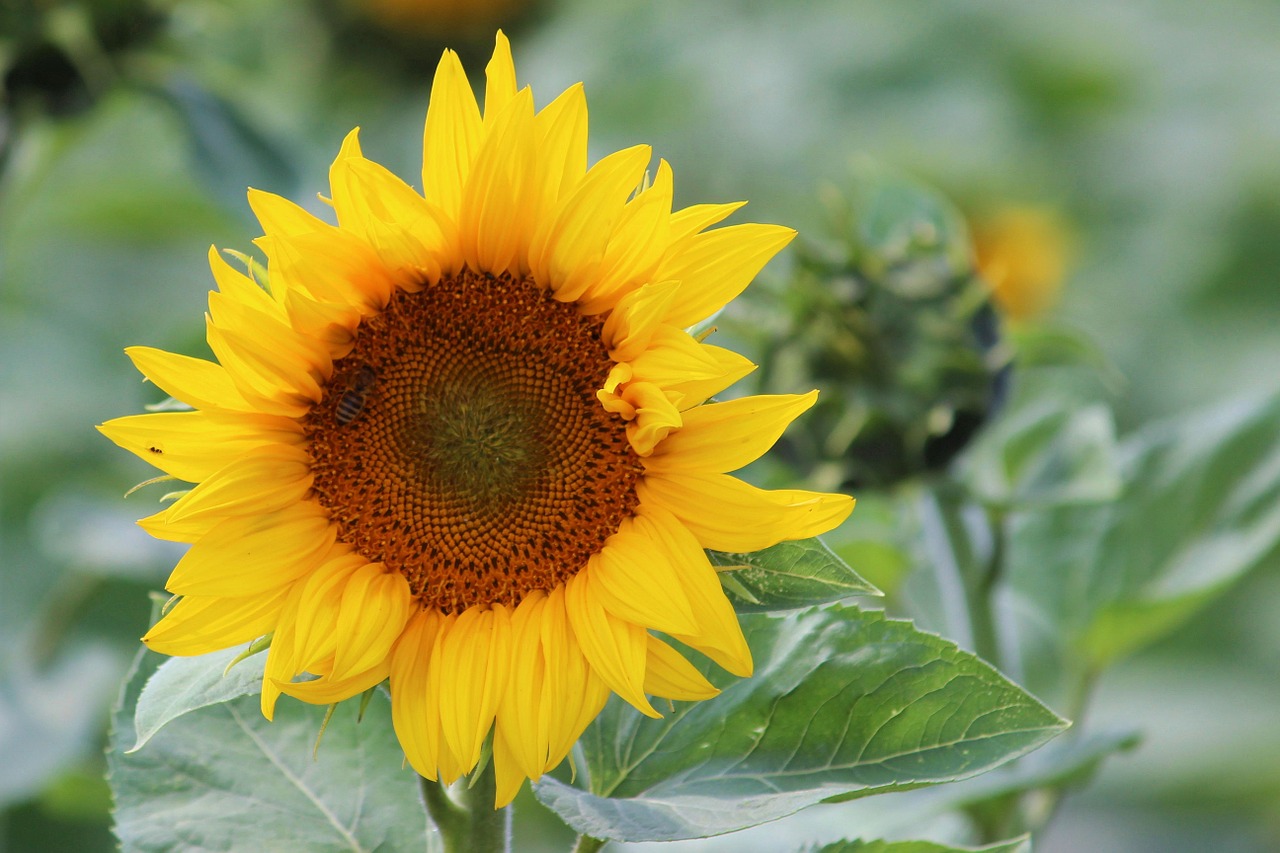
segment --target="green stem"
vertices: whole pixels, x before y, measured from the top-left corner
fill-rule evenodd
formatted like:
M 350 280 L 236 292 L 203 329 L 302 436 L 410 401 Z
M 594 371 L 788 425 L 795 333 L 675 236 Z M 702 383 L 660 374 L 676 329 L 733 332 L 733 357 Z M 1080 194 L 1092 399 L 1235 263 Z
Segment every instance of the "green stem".
M 1006 524 L 1004 511 L 997 509 L 988 509 L 988 517 L 992 540 L 992 548 L 985 572 L 973 580 L 970 590 L 968 609 L 974 637 L 975 652 L 985 660 L 1003 670 L 1003 658 L 999 627 L 996 622 L 996 595 L 1005 570 L 1005 556 Z
M 445 853 L 507 853 L 510 843 L 510 808 L 495 809 L 495 777 L 491 765 L 480 769 L 469 785 L 466 781 L 453 787 L 452 795 L 443 784 L 424 778 L 420 779 L 424 802 L 432 822 L 440 834 Z
M 601 849 L 608 841 L 584 835 L 580 835 L 570 853 L 595 853 Z

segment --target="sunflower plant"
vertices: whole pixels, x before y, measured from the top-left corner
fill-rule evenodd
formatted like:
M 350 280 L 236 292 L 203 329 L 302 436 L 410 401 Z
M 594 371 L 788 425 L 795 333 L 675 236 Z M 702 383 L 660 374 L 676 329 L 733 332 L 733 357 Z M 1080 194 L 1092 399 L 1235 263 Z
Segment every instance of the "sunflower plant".
M 105 422 L 102 433 L 183 484 L 141 526 L 157 538 L 186 544 L 116 713 L 110 760 L 118 836 L 126 849 L 287 850 L 494 850 L 512 846 L 510 805 L 526 788 L 577 835 L 576 848 L 712 836 L 770 822 L 813 805 L 969 778 L 1039 747 L 1068 723 L 987 663 L 950 641 L 846 600 L 878 592 L 816 537 L 841 526 L 855 506 L 851 496 L 792 488 L 764 490 L 732 475 L 761 456 L 815 402 L 816 392 L 734 397 L 729 389 L 755 365 L 717 343 L 707 324 L 795 235 L 777 224 L 723 224 L 742 204 L 700 204 L 673 210 L 674 169 L 642 144 L 588 162 L 587 106 L 579 84 L 537 110 L 530 88 L 519 88 L 508 42 L 500 33 L 485 75 L 482 111 L 456 55 L 446 51 L 435 74 L 426 116 L 420 191 L 364 156 L 353 130 L 330 167 L 326 218 L 269 192 L 250 191 L 265 265 L 240 252 L 209 251 L 214 280 L 205 329 L 213 361 L 142 346 L 127 350 L 137 368 L 172 399 L 158 411 Z

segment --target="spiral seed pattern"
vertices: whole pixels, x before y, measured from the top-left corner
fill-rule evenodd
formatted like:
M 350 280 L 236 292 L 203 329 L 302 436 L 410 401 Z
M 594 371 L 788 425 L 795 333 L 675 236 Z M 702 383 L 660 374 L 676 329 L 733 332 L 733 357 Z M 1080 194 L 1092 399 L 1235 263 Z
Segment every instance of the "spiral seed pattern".
M 558 302 L 532 281 L 464 272 L 412 293 L 397 291 L 385 311 L 360 325 L 352 352 L 338 362 L 323 398 L 305 418 L 318 500 L 331 511 L 341 539 L 369 559 L 401 571 L 421 604 L 448 613 L 495 602 L 514 607 L 533 589 L 551 590 L 580 570 L 637 505 L 636 484 L 643 470 L 618 416 L 605 411 L 595 396 L 612 365 L 600 336 L 601 318 L 583 316 L 574 305 Z M 358 420 L 340 415 L 344 397 L 372 372 Z

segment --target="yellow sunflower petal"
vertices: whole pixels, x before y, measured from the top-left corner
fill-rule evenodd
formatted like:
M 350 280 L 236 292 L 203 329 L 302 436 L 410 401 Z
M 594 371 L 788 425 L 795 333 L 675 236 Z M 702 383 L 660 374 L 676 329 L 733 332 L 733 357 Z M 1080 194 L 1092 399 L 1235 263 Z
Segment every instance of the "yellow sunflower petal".
M 431 693 L 428 673 L 439 630 L 449 620 L 433 610 L 419 610 L 405 626 L 391 657 L 390 682 L 393 728 L 409 762 L 418 774 L 434 781 L 437 777 L 441 736 L 438 707 L 439 697 Z
M 650 502 L 669 511 L 683 522 L 705 548 L 733 552 L 749 552 L 769 547 L 781 541 L 812 537 L 828 531 L 843 522 L 853 508 L 853 499 L 847 496 L 796 490 L 764 491 L 725 474 L 667 473 L 646 475 L 637 489 L 642 504 Z
M 460 244 L 465 261 L 474 270 L 495 273 L 508 271 L 519 276 L 526 274 L 529 242 L 534 227 L 533 208 L 540 188 L 535 159 L 532 92 L 526 88 L 512 97 L 486 130 L 485 140 L 478 153 L 463 194 L 459 217 Z
M 300 426 L 293 420 L 251 413 L 238 413 L 210 411 L 162 412 L 118 418 L 97 426 L 100 431 L 119 446 L 128 450 L 170 475 L 189 482 L 198 482 L 210 476 L 231 462 L 260 448 L 274 445 L 299 446 L 304 441 Z
M 701 403 L 712 395 L 725 389 L 754 369 L 754 365 L 744 357 L 729 350 L 698 342 L 686 332 L 668 325 L 661 325 L 654 329 L 647 349 L 632 360 L 630 364 L 634 382 L 650 382 L 679 397 L 681 410 L 687 410 Z
M 321 396 L 320 387 L 304 365 L 292 364 L 272 357 L 272 350 L 257 337 L 240 333 L 229 333 L 215 326 L 211 318 L 206 315 L 206 338 L 211 348 L 234 382 L 240 394 L 259 411 L 291 417 L 302 417 Z
M 326 517 L 310 509 L 306 503 L 294 508 L 242 518 L 233 516 L 221 522 L 191 547 L 174 569 L 166 586 L 169 591 L 185 595 L 218 596 L 239 596 L 268 593 L 285 586 L 315 567 L 333 544 L 337 533 Z
M 559 585 L 549 595 L 543 612 L 542 638 L 546 667 L 542 704 L 548 724 L 548 757 L 545 770 L 550 770 L 563 760 L 586 727 L 602 710 L 610 694 L 610 688 L 587 661 L 577 640 L 569 618 L 564 585 Z
M 199 408 L 224 408 L 243 411 L 249 407 L 224 367 L 217 363 L 143 346 L 126 347 L 125 352 L 139 371 L 164 392 L 187 405 Z
M 549 727 L 542 701 L 545 684 L 545 665 L 541 639 L 546 596 L 540 591 L 534 591 L 517 606 L 511 617 L 512 637 L 508 686 L 501 698 L 496 720 L 494 746 L 496 755 L 499 735 L 503 737 L 511 761 L 524 777 L 536 779 L 542 774 L 548 755 Z
M 587 110 L 583 86 L 579 83 L 569 88 L 535 115 L 542 182 L 542 197 L 537 209 L 538 222 L 550 212 L 559 201 L 574 190 L 585 174 L 587 162 Z
M 481 142 L 482 128 L 480 111 L 457 54 L 447 49 L 442 56 L 434 78 L 424 127 L 423 150 L 423 193 L 426 199 L 438 207 L 442 214 L 441 225 L 445 231 L 446 256 L 456 256 L 457 227 L 463 192 Z M 448 273 L 456 271 L 456 266 L 449 266 L 443 272 Z
M 201 535 L 219 520 L 236 515 L 249 515 L 278 510 L 297 503 L 306 495 L 313 481 L 309 458 L 305 450 L 295 446 L 275 444 L 263 447 L 232 462 L 204 480 L 161 514 L 159 519 L 170 532 L 188 531 L 194 535 Z
M 446 699 L 451 700 L 457 683 L 449 679 L 457 677 L 457 671 L 445 663 L 445 642 L 455 626 L 459 616 L 450 613 L 437 631 L 428 666 L 427 677 L 428 688 L 427 695 L 430 700 L 430 707 L 418 711 L 430 715 L 428 733 L 438 732 L 438 741 L 434 744 L 439 778 L 444 784 L 451 784 L 463 774 L 471 769 L 451 747 L 445 732 L 445 718 L 447 714 L 444 704 Z M 464 684 L 474 687 L 474 679 L 468 679 Z
M 185 596 L 164 615 L 141 639 L 153 651 L 168 655 L 185 656 L 200 655 L 252 641 L 270 632 L 275 625 L 288 592 L 287 586 L 264 594 L 229 597 Z
M 612 690 L 647 716 L 656 718 L 661 716 L 644 697 L 643 686 L 647 633 L 643 627 L 612 615 L 604 607 L 592 581 L 592 571 L 589 567 L 565 583 L 565 606 L 572 629 L 585 657 L 593 669 Z
M 486 69 L 486 85 L 483 121 L 487 128 L 515 95 L 517 90 L 516 74 L 509 40 L 500 29 L 495 36 L 495 48 Z
M 384 565 L 375 563 L 363 567 L 354 573 L 344 589 L 335 631 L 336 652 L 331 677 L 336 680 L 344 679 L 373 669 L 389 658 L 391 649 L 410 616 L 412 599 L 408 583 L 400 572 L 388 571 Z
M 753 223 L 730 226 L 691 236 L 673 244 L 668 255 L 658 267 L 654 280 L 676 279 L 683 282 L 679 297 L 674 301 L 666 320 L 675 326 L 688 327 L 709 317 L 742 292 L 770 259 L 793 239 L 796 232 L 786 227 Z
M 601 334 L 603 340 L 610 349 L 610 357 L 616 362 L 628 362 L 646 350 L 680 285 L 678 281 L 652 282 L 640 287 L 623 297 L 608 315 L 604 323 Z
M 599 278 L 590 284 L 579 299 L 582 313 L 597 314 L 615 306 L 620 298 L 641 284 L 650 280 L 669 243 L 670 212 L 673 192 L 673 177 L 670 165 L 661 159 L 653 184 L 630 200 L 626 205 L 607 243 L 601 262 Z
M 427 201 L 387 169 L 360 156 L 356 130 L 352 130 L 329 170 L 332 201 L 341 227 L 351 229 L 362 237 L 377 253 L 382 262 L 402 286 L 413 286 L 413 275 L 435 281 L 440 275 L 440 257 L 444 250 L 444 233 L 438 222 L 438 215 Z
M 496 788 L 494 808 L 499 809 L 508 805 L 514 800 L 523 784 L 529 777 L 518 758 L 515 750 L 501 728 L 497 728 L 494 733 L 492 744 Z
M 378 661 L 368 670 L 357 672 L 345 678 L 339 679 L 327 675 L 316 679 L 275 684 L 282 693 L 313 704 L 330 704 L 342 701 L 364 692 L 385 680 L 389 673 L 389 661 L 385 658 Z
M 271 720 L 280 691 L 278 684 L 291 682 L 296 675 L 309 670 L 314 662 L 333 656 L 335 649 L 335 628 L 344 590 L 351 576 L 368 562 L 358 554 L 339 553 L 293 584 L 275 629 L 265 665 L 261 705 L 265 717 Z
M 672 214 L 670 224 L 671 228 L 670 239 L 674 243 L 699 232 L 721 221 L 746 204 L 745 201 L 723 204 L 699 204 L 684 208 Z
M 591 574 L 592 592 L 609 612 L 622 619 L 668 633 L 692 633 L 696 631 L 697 621 L 684 594 L 674 570 L 654 543 L 625 521 L 621 530 L 610 538 L 584 571 Z M 662 595 L 655 595 L 653 590 L 662 590 Z
M 627 437 L 632 447 L 639 456 L 646 457 L 674 430 L 678 430 L 682 424 L 682 418 L 676 403 L 672 403 L 672 396 L 679 400 L 679 394 L 669 395 L 655 384 L 641 381 L 629 383 L 622 396 L 635 412 L 634 418 L 626 427 Z
M 726 670 L 739 677 L 749 677 L 753 671 L 752 657 L 735 612 L 722 589 L 717 573 L 699 542 L 682 522 L 668 512 L 651 505 L 643 505 L 634 522 L 637 528 L 662 550 L 662 559 L 673 567 L 698 622 L 698 631 L 687 634 L 672 634 L 673 637 L 706 655 Z
M 608 240 L 630 194 L 634 191 L 652 155 L 651 146 L 639 145 L 606 156 L 592 166 L 578 186 L 536 230 L 530 245 L 530 267 L 536 282 L 551 289 L 557 299 L 566 302 L 575 301 L 597 279 Z
M 722 473 L 736 470 L 763 455 L 778 439 L 789 424 L 813 405 L 817 397 L 817 390 L 803 395 L 762 395 L 700 406 L 684 413 L 682 426 L 663 440 L 645 462 L 646 470 Z
M 699 701 L 711 698 L 720 692 L 685 658 L 671 646 L 654 636 L 649 636 L 646 671 L 644 687 L 646 693 L 678 701 Z
M 439 696 L 441 725 L 445 741 L 466 772 L 477 764 L 485 736 L 492 726 L 507 679 L 511 637 L 510 614 L 500 604 L 490 609 L 470 608 L 459 615 L 457 622 L 443 634 L 440 657 L 443 681 L 451 686 L 448 695 Z

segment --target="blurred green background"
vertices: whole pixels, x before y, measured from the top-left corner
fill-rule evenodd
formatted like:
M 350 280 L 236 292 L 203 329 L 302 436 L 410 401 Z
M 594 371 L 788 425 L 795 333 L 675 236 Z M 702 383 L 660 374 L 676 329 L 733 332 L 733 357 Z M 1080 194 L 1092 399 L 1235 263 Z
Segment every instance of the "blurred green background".
M 668 3 L 580 0 L 493 4 L 493 21 L 448 15 L 418 31 L 349 2 L 310 0 L 103 0 L 95 3 L 7 0 L 0 11 L 0 64 L 5 74 L 0 130 L 0 782 L 0 851 L 112 850 L 102 749 L 109 706 L 149 615 L 148 591 L 159 587 L 180 550 L 149 539 L 131 523 L 151 511 L 152 495 L 120 496 L 153 472 L 93 433 L 92 425 L 155 401 L 120 350 L 140 343 L 201 355 L 208 244 L 244 249 L 258 233 L 243 197 L 247 184 L 284 194 L 320 211 L 329 161 L 346 131 L 360 124 L 365 152 L 415 183 L 429 77 L 444 43 L 459 48 L 477 82 L 498 20 L 511 34 L 521 84 L 532 83 L 539 105 L 583 79 L 591 109 L 592 156 L 647 141 L 675 167 L 678 205 L 750 198 L 749 219 L 816 229 L 819 189 L 866 155 L 936 185 L 980 225 L 1011 206 L 1050 211 L 1070 250 L 1054 322 L 1085 331 L 1122 377 L 1115 403 L 1120 432 L 1223 399 L 1280 389 L 1280 7 L 1270 0 L 1029 3 L 1006 0 L 941 5 L 841 0 Z M 1175 635 L 1105 674 L 1090 723 L 1143 729 L 1142 746 L 1107 762 L 1091 787 L 1069 799 L 1037 850 L 1265 851 L 1280 845 L 1280 574 L 1273 560 Z M 847 811 L 817 809 L 783 831 L 798 840 L 856 834 Z M 751 849 L 733 836 L 689 849 Z M 874 819 L 893 830 L 892 808 Z

